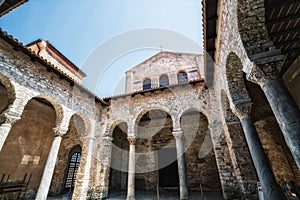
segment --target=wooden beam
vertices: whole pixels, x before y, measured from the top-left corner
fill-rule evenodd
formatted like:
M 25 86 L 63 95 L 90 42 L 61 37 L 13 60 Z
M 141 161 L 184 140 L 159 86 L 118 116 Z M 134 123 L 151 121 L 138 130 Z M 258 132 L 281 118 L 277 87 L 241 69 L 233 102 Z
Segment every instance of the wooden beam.
M 278 36 L 285 35 L 293 33 L 299 33 L 300 31 L 300 26 L 298 26 L 298 27 L 282 31 L 277 32 L 273 32 L 269 34 L 269 36 L 274 37 Z
M 293 3 L 299 3 L 299 0 L 279 0 L 275 1 L 273 0 L 269 0 L 268 3 L 268 9 L 272 9 L 284 6 L 286 6 Z
M 300 43 L 300 38 L 295 38 L 294 39 L 290 39 L 283 41 L 279 42 L 275 42 L 273 43 L 277 46 L 287 45 L 293 43 L 293 44 L 296 43 Z
M 280 23 L 285 22 L 299 18 L 300 18 L 300 13 L 295 13 L 297 14 L 286 16 L 281 18 L 273 19 L 268 22 L 267 21 L 267 25 L 272 26 L 272 25 Z

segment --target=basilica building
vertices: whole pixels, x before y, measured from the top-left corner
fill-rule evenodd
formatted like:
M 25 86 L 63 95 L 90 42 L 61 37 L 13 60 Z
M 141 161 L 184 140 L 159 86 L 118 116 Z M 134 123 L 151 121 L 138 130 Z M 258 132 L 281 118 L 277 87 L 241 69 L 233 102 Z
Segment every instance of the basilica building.
M 162 51 L 126 71 L 125 93 L 108 97 L 99 97 L 83 85 L 82 81 L 88 75 L 75 65 L 48 41 L 40 39 L 24 45 L 4 30 L 0 29 L 0 199 L 31 199 L 42 200 L 59 198 L 64 199 L 112 199 L 117 194 L 126 200 L 145 199 L 138 194 L 155 194 L 155 199 L 161 199 L 168 194 L 174 195 L 174 200 L 200 199 L 211 193 L 220 199 L 258 199 L 262 193 L 267 200 L 299 199 L 300 174 L 300 2 L 296 0 L 202 0 L 204 54 Z M 0 17 L 27 1 L 23 0 L 5 0 L 0 2 Z

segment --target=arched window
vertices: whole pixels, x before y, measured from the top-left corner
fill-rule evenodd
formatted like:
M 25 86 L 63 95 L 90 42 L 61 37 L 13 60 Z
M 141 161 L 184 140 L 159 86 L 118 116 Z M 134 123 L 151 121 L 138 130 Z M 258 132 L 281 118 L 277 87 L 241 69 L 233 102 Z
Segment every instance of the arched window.
M 75 185 L 76 177 L 78 170 L 80 162 L 81 152 L 81 148 L 78 144 L 78 146 L 76 146 L 70 151 L 68 168 L 67 171 L 65 178 L 65 183 L 64 190 L 66 191 L 70 191 L 74 189 Z
M 188 78 L 186 72 L 180 71 L 177 75 L 178 83 L 183 83 L 188 81 Z
M 164 75 L 160 77 L 159 81 L 160 87 L 169 85 L 169 79 L 167 75 Z
M 143 90 L 146 90 L 151 88 L 151 79 L 145 79 L 143 82 Z

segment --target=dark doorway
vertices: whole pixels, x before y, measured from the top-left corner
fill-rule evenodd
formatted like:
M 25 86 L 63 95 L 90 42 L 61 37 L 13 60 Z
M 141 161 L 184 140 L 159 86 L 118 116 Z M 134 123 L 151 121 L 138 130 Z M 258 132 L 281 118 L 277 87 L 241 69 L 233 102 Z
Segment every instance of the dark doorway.
M 159 177 L 159 187 L 165 187 L 178 188 L 179 184 L 178 168 L 176 150 L 175 148 L 163 148 L 158 151 L 158 157 Z
M 127 138 L 127 125 L 126 123 L 122 123 L 118 125 L 117 125 L 113 131 L 113 141 L 111 159 L 110 177 L 109 182 L 109 190 L 110 192 L 115 191 L 126 191 L 127 187 L 128 167 L 128 160 L 129 144 Z
M 67 172 L 65 176 L 65 178 L 64 191 L 68 191 L 70 192 L 74 189 L 75 185 L 76 177 L 80 163 L 81 153 L 81 147 L 78 145 L 71 149 L 69 157 L 69 162 Z

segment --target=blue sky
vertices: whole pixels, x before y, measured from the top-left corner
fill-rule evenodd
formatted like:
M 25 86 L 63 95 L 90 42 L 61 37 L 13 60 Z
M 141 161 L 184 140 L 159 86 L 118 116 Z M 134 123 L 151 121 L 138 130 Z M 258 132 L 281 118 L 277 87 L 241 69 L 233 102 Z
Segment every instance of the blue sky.
M 202 23 L 201 0 L 91 0 L 29 0 L 29 2 L 12 11 L 0 19 L 0 24 L 1 28 L 25 44 L 29 43 L 39 38 L 48 40 L 69 59 L 81 69 L 89 72 L 97 69 L 90 70 L 86 68 L 85 64 L 91 53 L 105 42 L 109 41 L 113 38 L 130 31 L 148 28 L 154 28 L 169 31 L 184 36 L 202 47 Z M 163 42 L 160 43 L 154 43 L 150 48 L 147 46 L 142 46 L 136 50 L 131 50 L 119 55 L 106 66 L 98 66 L 101 68 L 106 68 L 104 76 L 98 77 L 94 86 L 87 85 L 93 92 L 102 97 L 124 92 L 116 87 L 124 84 L 124 72 L 135 65 L 154 54 L 159 52 L 161 48 L 164 50 L 172 50 Z M 98 62 L 93 64 L 97 66 Z

